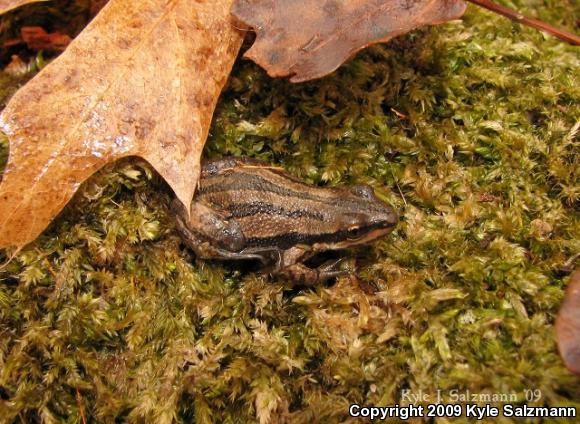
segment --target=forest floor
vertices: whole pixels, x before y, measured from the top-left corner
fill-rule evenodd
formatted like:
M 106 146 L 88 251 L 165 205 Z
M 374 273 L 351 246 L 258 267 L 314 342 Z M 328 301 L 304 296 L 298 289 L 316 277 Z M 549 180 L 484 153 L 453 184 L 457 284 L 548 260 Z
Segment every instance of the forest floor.
M 354 275 L 316 288 L 295 287 L 281 278 L 261 276 L 235 264 L 199 260 L 180 242 L 168 207 L 172 193 L 147 164 L 134 158 L 121 161 L 94 175 L 46 232 L 0 269 L 0 422 L 124 422 L 323 423 L 358 422 L 347 415 L 351 403 L 380 406 L 413 404 L 404 393 L 425 394 L 431 404 L 440 393 L 442 403 L 490 403 L 500 408 L 504 403 L 580 407 L 580 380 L 565 369 L 556 349 L 553 324 L 569 278 L 569 259 L 580 251 L 580 148 L 580 53 L 576 48 L 471 5 L 463 19 L 412 34 L 362 52 L 329 77 L 298 85 L 272 79 L 252 63 L 239 58 L 217 109 L 204 157 L 233 155 L 251 156 L 279 165 L 308 182 L 335 187 L 365 182 L 402 214 L 396 231 L 373 246 L 352 250 L 358 268 Z M 576 32 L 580 9 L 575 0 L 515 0 L 507 3 L 553 24 Z M 0 73 L 0 92 L 13 93 L 19 81 Z M 539 423 L 539 418 L 518 419 L 499 416 L 496 422 Z M 8 141 L 0 139 L 0 170 L 7 160 Z M 466 417 L 435 422 L 467 422 Z M 13 251 L 0 253 L 1 264 Z

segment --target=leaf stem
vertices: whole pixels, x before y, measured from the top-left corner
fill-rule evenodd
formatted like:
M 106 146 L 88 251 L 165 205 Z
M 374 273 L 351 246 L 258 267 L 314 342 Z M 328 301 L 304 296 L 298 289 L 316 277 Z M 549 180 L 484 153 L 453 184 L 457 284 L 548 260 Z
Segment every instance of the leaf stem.
M 87 424 L 86 416 L 85 415 L 84 408 L 82 402 L 82 398 L 78 387 L 76 387 L 76 398 L 81 418 L 83 424 Z
M 516 11 L 488 0 L 467 0 L 467 1 L 502 15 L 512 20 L 531 27 L 548 33 L 564 41 L 576 46 L 580 45 L 580 38 L 574 34 L 554 27 L 542 21 L 533 18 L 527 17 Z

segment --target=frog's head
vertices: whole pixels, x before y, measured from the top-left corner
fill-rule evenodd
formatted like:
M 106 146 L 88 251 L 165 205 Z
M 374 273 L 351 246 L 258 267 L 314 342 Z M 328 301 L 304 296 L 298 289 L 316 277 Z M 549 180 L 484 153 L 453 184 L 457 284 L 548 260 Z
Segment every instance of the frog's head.
M 357 185 L 340 191 L 335 203 L 335 211 L 332 215 L 334 222 L 326 223 L 334 228 L 333 234 L 328 239 L 316 244 L 315 250 L 328 250 L 343 249 L 358 245 L 369 243 L 391 232 L 398 222 L 398 216 L 394 210 L 376 197 L 372 188 L 366 185 Z

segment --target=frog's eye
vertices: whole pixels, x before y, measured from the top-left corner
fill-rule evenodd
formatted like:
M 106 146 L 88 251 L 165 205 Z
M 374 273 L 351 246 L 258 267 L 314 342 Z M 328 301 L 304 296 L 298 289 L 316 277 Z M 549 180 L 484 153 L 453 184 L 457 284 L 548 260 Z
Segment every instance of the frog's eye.
M 352 226 L 348 228 L 347 233 L 347 237 L 350 239 L 357 239 L 364 235 L 364 229 L 358 226 Z
M 352 193 L 359 197 L 364 199 L 371 200 L 374 198 L 374 193 L 373 189 L 369 186 L 365 185 L 355 185 L 350 188 L 351 193 Z

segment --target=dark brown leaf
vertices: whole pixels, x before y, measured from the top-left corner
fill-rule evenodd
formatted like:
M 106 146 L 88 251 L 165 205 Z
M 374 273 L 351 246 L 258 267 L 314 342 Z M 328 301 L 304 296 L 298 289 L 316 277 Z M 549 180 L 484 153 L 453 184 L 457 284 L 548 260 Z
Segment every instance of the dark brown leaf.
M 109 0 L 91 0 L 90 5 L 90 10 L 91 16 L 95 16 L 104 6 L 108 1 Z
M 68 35 L 57 32 L 51 33 L 47 33 L 42 27 L 34 26 L 26 26 L 21 28 L 21 36 L 23 41 L 30 49 L 35 50 L 62 51 L 66 48 L 71 41 L 71 39 Z
M 563 301 L 556 320 L 556 334 L 559 351 L 562 358 L 567 368 L 576 374 L 580 375 L 580 270 L 576 270 L 572 275 Z
M 466 10 L 466 3 L 462 0 L 353 0 L 349 1 L 337 0 L 235 0 L 232 10 L 233 15 L 256 30 L 257 40 L 245 55 L 269 71 L 269 75 L 274 77 L 291 76 L 291 81 L 298 82 L 321 77 L 333 71 L 356 52 L 373 43 L 384 42 L 418 27 L 429 24 L 437 24 L 461 17 Z

